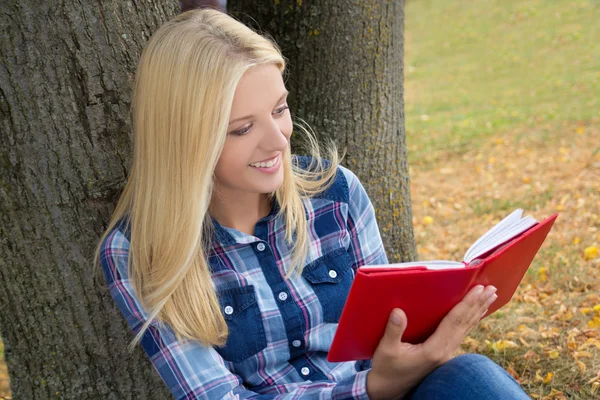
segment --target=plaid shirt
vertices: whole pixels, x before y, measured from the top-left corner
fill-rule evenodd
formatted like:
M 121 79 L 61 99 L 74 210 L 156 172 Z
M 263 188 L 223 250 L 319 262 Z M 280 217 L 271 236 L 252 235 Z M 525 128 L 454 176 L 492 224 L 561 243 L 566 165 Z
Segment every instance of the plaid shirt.
M 284 278 L 291 260 L 291 248 L 284 240 L 285 226 L 276 216 L 279 206 L 275 201 L 270 214 L 257 222 L 254 236 L 221 225 L 214 219 L 216 230 L 208 256 L 212 277 L 229 331 L 225 347 L 207 347 L 193 340 L 178 341 L 169 325 L 153 323 L 143 337 L 141 344 L 155 368 L 176 399 L 238 399 L 242 398 L 279 399 L 368 399 L 366 392 L 366 377 L 371 361 L 330 363 L 326 359 L 342 309 L 357 268 L 366 264 L 383 264 L 388 262 L 369 197 L 356 175 L 345 167 L 339 166 L 334 184 L 323 193 L 304 201 L 308 224 L 309 242 L 308 258 L 301 276 L 294 275 L 289 281 Z M 107 237 L 102 245 L 101 262 L 111 295 L 134 333 L 138 332 L 147 317 L 127 276 L 127 259 L 129 248 L 129 231 L 122 221 Z M 296 156 L 293 161 L 308 165 L 309 157 Z

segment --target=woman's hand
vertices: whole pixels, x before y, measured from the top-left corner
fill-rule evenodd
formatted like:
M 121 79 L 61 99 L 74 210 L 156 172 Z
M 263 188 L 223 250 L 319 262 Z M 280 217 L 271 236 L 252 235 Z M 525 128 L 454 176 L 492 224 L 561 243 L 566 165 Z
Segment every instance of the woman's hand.
M 485 287 L 478 285 L 470 290 L 460 303 L 455 306 L 444 318 L 434 333 L 422 344 L 414 345 L 402 342 L 401 339 L 408 322 L 405 313 L 399 309 L 394 309 L 391 313 L 385 333 L 376 350 L 372 360 L 372 367 L 367 376 L 367 392 L 370 399 L 400 399 L 433 370 L 452 358 L 454 353 L 470 331 L 474 328 L 496 298 L 496 288 L 492 286 Z

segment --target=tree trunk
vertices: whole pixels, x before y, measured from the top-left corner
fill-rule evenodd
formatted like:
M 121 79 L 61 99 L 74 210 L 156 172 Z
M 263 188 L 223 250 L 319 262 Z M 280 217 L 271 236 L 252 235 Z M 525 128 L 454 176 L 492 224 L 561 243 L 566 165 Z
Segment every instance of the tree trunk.
M 0 325 L 14 399 L 150 399 L 172 397 L 139 346 L 130 355 L 125 348 L 133 336 L 105 288 L 103 276 L 92 273 L 92 256 L 100 234 L 105 228 L 127 176 L 131 152 L 129 110 L 132 79 L 142 47 L 158 26 L 178 12 L 178 2 L 165 0 L 108 0 L 86 3 L 67 1 L 45 2 L 5 0 L 0 25 L 5 29 L 0 41 L 0 201 Z M 376 206 L 389 260 L 414 259 L 414 253 L 402 99 L 403 3 L 375 1 L 358 5 L 345 1 L 276 1 L 244 2 L 244 10 L 272 33 L 290 61 L 290 102 L 296 114 L 349 150 L 346 165 L 361 177 Z M 230 2 L 230 9 L 240 11 L 241 1 Z
M 379 226 L 390 262 L 415 260 L 416 254 L 412 225 L 411 197 L 405 137 L 403 91 L 403 60 L 404 2 L 400 0 L 374 0 L 358 2 L 347 0 L 287 0 L 261 1 L 229 0 L 227 4 L 230 13 L 255 29 L 266 32 L 273 37 L 288 60 L 289 78 L 286 85 L 290 91 L 289 102 L 293 115 L 307 121 L 321 139 L 325 137 L 333 138 L 340 148 L 348 148 L 344 164 L 361 178 L 376 208 Z
M 131 87 L 137 60 L 146 41 L 158 25 L 178 12 L 177 2 L 164 0 L 140 1 L 103 0 L 98 2 L 21 0 L 3 2 L 0 24 L 3 28 L 0 44 L 0 161 L 0 324 L 14 399 L 144 399 L 169 398 L 170 394 L 139 347 L 132 355 L 125 348 L 133 337 L 106 289 L 102 273 L 93 275 L 92 261 L 94 248 L 110 216 L 126 178 L 131 152 L 129 110 Z

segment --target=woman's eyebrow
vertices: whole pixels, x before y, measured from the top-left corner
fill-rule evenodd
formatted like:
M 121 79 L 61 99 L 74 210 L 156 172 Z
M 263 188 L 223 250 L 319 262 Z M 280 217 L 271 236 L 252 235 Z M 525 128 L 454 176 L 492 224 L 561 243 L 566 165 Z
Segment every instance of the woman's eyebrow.
M 230 121 L 229 124 L 230 125 L 238 121 L 252 118 L 255 116 L 251 115 L 247 115 L 249 116 L 240 117 Z M 289 93 L 290 92 L 286 90 L 278 100 L 277 99 L 276 105 L 284 99 Z

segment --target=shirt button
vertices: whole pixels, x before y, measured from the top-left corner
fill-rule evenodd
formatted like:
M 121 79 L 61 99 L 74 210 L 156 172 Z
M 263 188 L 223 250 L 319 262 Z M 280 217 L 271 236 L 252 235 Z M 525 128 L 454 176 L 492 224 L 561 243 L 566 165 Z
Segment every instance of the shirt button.
M 261 242 L 257 244 L 257 249 L 260 251 L 264 251 L 266 247 L 264 243 Z
M 303 367 L 301 370 L 301 374 L 305 376 L 309 375 L 310 373 L 310 371 L 308 367 Z
M 292 346 L 297 348 L 301 346 L 301 341 L 299 340 L 295 340 L 292 342 Z
M 336 278 L 337 276 L 337 272 L 334 270 L 330 270 L 329 272 L 329 276 L 332 278 Z
M 229 306 L 226 306 L 224 310 L 225 314 L 230 315 L 234 312 L 234 311 L 233 307 Z
M 278 296 L 279 300 L 283 301 L 287 300 L 288 296 L 286 292 L 280 292 Z

